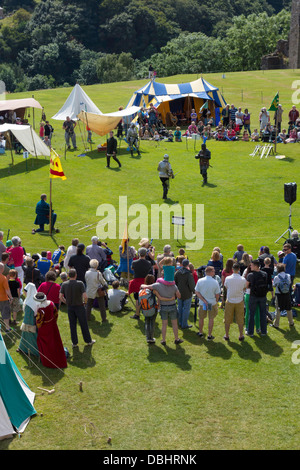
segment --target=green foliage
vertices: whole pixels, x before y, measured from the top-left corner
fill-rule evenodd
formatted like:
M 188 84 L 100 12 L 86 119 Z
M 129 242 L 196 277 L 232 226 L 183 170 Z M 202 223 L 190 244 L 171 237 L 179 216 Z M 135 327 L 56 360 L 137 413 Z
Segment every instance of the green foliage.
M 99 59 L 96 66 L 97 68 L 97 75 L 99 83 L 107 83 L 119 81 L 127 81 L 133 79 L 134 69 L 134 60 L 130 53 L 123 52 L 119 55 L 115 54 L 107 54 L 103 57 Z
M 23 69 L 23 76 L 18 84 L 35 83 L 34 76 L 53 77 L 56 85 L 73 84 L 77 81 L 83 84 L 101 83 L 147 77 L 148 66 L 151 61 L 160 76 L 181 73 L 198 73 L 218 71 L 259 69 L 262 55 L 275 51 L 277 39 L 288 37 L 290 13 L 290 0 L 206 0 L 165 0 L 161 2 L 154 0 L 92 0 L 88 2 L 81 0 L 43 0 L 36 2 L 28 0 L 12 16 L 0 23 L 0 56 L 2 62 L 14 68 L 16 64 Z M 6 0 L 3 4 L 7 12 L 19 7 L 18 0 Z M 123 52 L 131 58 L 130 64 L 118 59 Z M 9 80 L 9 86 L 13 88 L 13 81 Z

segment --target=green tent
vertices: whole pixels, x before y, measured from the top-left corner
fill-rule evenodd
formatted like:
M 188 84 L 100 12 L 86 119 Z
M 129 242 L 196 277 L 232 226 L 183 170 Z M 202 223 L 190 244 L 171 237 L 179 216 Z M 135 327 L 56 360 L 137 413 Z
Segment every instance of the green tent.
M 33 406 L 35 395 L 30 389 L 22 377 L 18 369 L 10 355 L 7 349 L 0 330 L 0 439 L 11 437 L 16 433 L 22 433 L 25 429 L 31 418 L 36 412 Z

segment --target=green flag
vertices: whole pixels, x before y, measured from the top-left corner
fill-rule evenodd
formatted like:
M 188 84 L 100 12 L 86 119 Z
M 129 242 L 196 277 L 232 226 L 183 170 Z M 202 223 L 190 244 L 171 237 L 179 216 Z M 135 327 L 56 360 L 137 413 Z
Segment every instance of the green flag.
M 278 109 L 279 101 L 279 93 L 278 91 L 274 98 L 268 111 L 276 111 Z
M 208 109 L 208 99 L 202 106 L 200 109 L 200 113 L 203 109 Z

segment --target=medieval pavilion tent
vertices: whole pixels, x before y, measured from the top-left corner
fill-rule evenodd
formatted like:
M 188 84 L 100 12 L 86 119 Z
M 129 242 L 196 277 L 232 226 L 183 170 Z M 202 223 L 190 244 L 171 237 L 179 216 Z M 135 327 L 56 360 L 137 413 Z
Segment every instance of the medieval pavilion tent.
M 78 114 L 82 111 L 89 113 L 93 113 L 98 115 L 102 115 L 102 113 L 85 92 L 78 83 L 76 84 L 73 89 L 63 106 L 51 119 L 64 121 L 68 115 L 72 120 L 77 120 Z
M 134 92 L 127 106 L 128 107 L 134 106 L 149 107 L 151 102 L 161 115 L 163 123 L 167 125 L 171 125 L 170 118 L 170 113 L 183 114 L 188 117 L 192 109 L 194 108 L 199 117 L 200 113 L 200 108 L 207 102 L 211 115 L 215 120 L 217 124 L 220 119 L 220 110 L 226 106 L 226 102 L 223 97 L 218 88 L 212 85 L 202 78 L 191 82 L 178 84 L 167 84 L 159 83 L 154 80 L 150 80 L 145 86 Z
M 0 330 L 0 439 L 11 438 L 15 433 L 23 433 L 29 422 L 31 417 L 37 413 L 33 405 L 35 397 L 35 393 L 31 391 L 21 375 L 18 369 L 10 355 L 7 349 Z

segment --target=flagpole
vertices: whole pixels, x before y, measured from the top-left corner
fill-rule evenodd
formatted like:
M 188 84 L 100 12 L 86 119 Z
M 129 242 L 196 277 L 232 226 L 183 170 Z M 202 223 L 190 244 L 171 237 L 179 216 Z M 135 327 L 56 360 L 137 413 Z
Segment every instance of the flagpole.
M 50 176 L 50 207 L 49 222 L 50 226 L 49 224 L 49 232 L 51 236 L 52 234 L 52 179 Z
M 277 143 L 278 127 L 278 106 L 277 104 L 277 108 L 275 116 L 276 116 L 275 121 L 276 130 L 275 137 L 275 148 L 274 150 L 276 155 L 277 151 Z M 279 91 L 277 92 L 278 96 L 278 105 L 279 103 Z
M 277 127 L 278 117 L 278 107 L 275 115 L 275 124 L 276 128 L 275 137 L 275 148 L 274 150 L 276 154 L 277 152 L 277 135 L 278 131 Z

